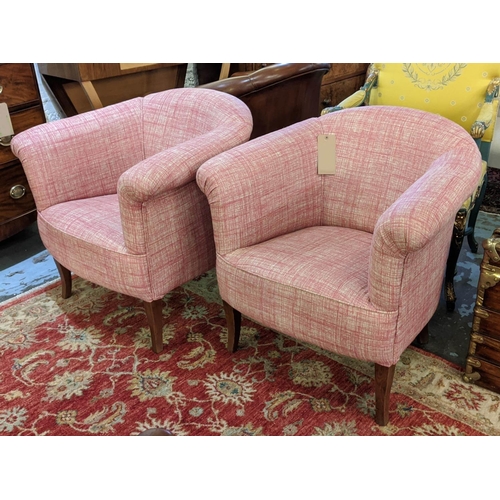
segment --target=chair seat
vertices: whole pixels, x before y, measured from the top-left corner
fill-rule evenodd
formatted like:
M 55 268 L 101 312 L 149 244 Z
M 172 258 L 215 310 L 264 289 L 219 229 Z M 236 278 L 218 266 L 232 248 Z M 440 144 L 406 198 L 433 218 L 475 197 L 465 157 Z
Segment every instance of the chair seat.
M 121 293 L 149 301 L 158 299 L 154 294 L 162 296 L 155 291 L 151 292 L 151 284 L 147 274 L 148 265 L 146 255 L 134 255 L 126 248 L 123 235 L 117 194 L 71 201 L 55 205 L 38 214 L 38 227 L 42 241 L 50 242 L 51 252 L 56 261 L 65 263 L 75 274 L 83 277 L 92 282 Z
M 232 306 L 250 317 L 264 317 L 265 324 L 285 334 L 293 332 L 294 337 L 320 346 L 338 353 L 366 360 L 376 360 L 389 365 L 392 361 L 394 346 L 394 327 L 397 311 L 381 311 L 376 309 L 368 298 L 368 279 L 369 259 L 372 234 L 362 231 L 347 228 L 328 226 L 318 226 L 304 229 L 275 238 L 253 246 L 237 250 L 225 256 L 218 256 L 217 271 L 222 296 L 226 296 L 226 286 L 231 286 Z M 359 337 L 365 337 L 365 342 L 359 342 Z
M 42 219 L 63 234 L 68 235 L 92 245 L 98 246 L 110 251 L 128 254 L 123 235 L 117 194 L 103 196 L 76 200 L 58 204 L 50 207 L 40 213 Z
M 254 246 L 238 250 L 224 257 L 228 263 L 241 270 L 255 275 L 263 279 L 338 301 L 373 309 L 368 299 L 368 261 L 372 235 L 366 232 L 347 228 L 328 226 L 318 226 L 304 229 L 272 239 Z

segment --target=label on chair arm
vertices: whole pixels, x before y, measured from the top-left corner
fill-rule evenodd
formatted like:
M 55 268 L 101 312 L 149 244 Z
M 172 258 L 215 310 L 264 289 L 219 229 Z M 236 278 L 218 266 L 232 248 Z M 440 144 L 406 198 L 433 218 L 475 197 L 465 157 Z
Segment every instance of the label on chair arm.
M 4 137 L 8 137 L 14 135 L 14 133 L 7 104 L 5 103 L 0 103 L 0 138 Z
M 336 164 L 336 139 L 334 134 L 323 134 L 318 136 L 318 174 L 331 174 L 335 174 Z

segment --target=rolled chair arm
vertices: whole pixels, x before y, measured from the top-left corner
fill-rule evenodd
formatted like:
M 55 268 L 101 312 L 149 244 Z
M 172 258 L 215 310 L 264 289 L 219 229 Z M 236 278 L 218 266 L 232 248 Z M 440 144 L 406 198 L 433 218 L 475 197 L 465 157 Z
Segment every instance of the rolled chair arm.
M 160 152 L 148 158 L 135 165 L 121 175 L 118 181 L 118 193 L 122 203 L 145 203 L 150 199 L 166 192 L 183 186 L 195 180 L 197 170 L 207 160 L 231 147 L 236 146 L 248 140 L 250 129 L 240 126 L 239 128 L 229 129 L 223 134 L 217 129 Z
M 317 135 L 323 132 L 317 117 L 300 123 L 261 137 L 211 159 L 199 168 L 197 175 L 197 183 L 208 199 L 211 210 L 217 252 L 222 255 L 307 226 L 321 224 L 321 183 L 318 179 L 316 164 Z M 302 127 L 301 133 L 293 133 L 297 127 Z M 284 147 L 276 148 L 277 142 Z
M 364 85 L 356 92 L 342 101 L 334 107 L 327 107 L 322 110 L 321 115 L 341 110 L 360 106 L 364 104 L 369 102 L 370 93 L 372 88 L 376 85 L 379 72 L 377 69 L 372 69 L 369 73 Z
M 463 154 L 463 149 L 446 153 L 434 161 L 428 171 L 402 194 L 380 217 L 375 227 L 370 259 L 369 286 L 370 299 L 376 306 L 386 310 L 393 310 L 397 308 L 398 297 L 389 295 L 386 291 L 396 289 L 403 267 L 403 261 L 407 260 L 412 253 L 425 252 L 438 237 L 449 243 L 456 214 L 466 197 L 470 195 L 470 186 L 478 183 L 482 170 L 482 162 L 479 151 L 475 148 L 471 154 Z M 467 174 L 457 175 L 450 166 L 460 164 L 467 164 Z M 419 261 L 432 260 L 432 255 L 425 255 L 425 260 L 421 254 Z

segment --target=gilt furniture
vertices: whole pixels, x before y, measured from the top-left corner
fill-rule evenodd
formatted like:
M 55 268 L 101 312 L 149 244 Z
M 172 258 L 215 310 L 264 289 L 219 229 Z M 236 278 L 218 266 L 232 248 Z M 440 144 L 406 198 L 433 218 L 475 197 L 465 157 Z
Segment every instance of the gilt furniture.
M 468 356 L 466 360 L 465 372 L 463 376 L 464 380 L 489 389 L 500 394 L 500 288 L 499 284 L 500 280 L 500 227 L 493 232 L 491 238 L 483 240 L 482 245 L 484 250 L 477 290 L 477 295 L 469 346 Z
M 213 224 L 216 249 L 216 273 L 228 325 L 228 349 L 233 352 L 237 347 L 242 314 L 262 325 L 294 338 L 346 356 L 375 363 L 376 423 L 386 425 L 391 411 L 389 396 L 396 365 L 403 351 L 419 336 L 425 337 L 427 324 L 437 308 L 455 215 L 466 197 L 477 187 L 482 167 L 480 154 L 473 139 L 463 128 L 446 119 L 424 111 L 400 107 L 372 106 L 348 110 L 306 120 L 248 142 L 209 160 L 197 171 L 197 183 L 208 198 Z M 333 174 L 318 174 L 318 162 L 322 172 L 324 163 L 325 171 L 334 170 Z
M 209 89 L 174 89 L 127 101 L 32 128 L 14 137 L 12 141 L 12 150 L 21 160 L 32 189 L 38 212 L 38 227 L 42 241 L 55 260 L 61 276 L 64 298 L 71 294 L 71 272 L 94 283 L 143 301 L 150 327 L 153 351 L 157 353 L 162 350 L 163 298 L 166 293 L 212 268 L 215 262 L 215 252 L 208 203 L 194 181 L 197 168 L 210 157 L 248 140 L 252 129 L 251 113 L 244 103 L 230 95 Z
M 487 162 L 498 110 L 498 95 L 500 84 L 500 64 L 496 63 L 373 63 L 369 69 L 367 78 L 361 89 L 334 106 L 325 108 L 322 113 L 327 113 L 363 105 L 391 105 L 415 108 L 438 114 L 452 120 L 468 131 L 477 143 L 483 157 L 483 174 L 475 192 L 465 200 L 463 205 L 457 213 L 454 232 L 450 246 L 449 258 L 446 265 L 445 286 L 446 303 L 448 311 L 454 311 L 456 300 L 453 282 L 460 250 L 465 236 L 472 251 L 477 252 L 478 246 L 474 236 L 474 229 L 479 209 L 486 189 L 487 175 Z
M 0 184 L 1 188 L 0 201 L 0 241 L 12 236 L 25 228 L 36 220 L 36 208 L 32 193 L 21 164 L 11 150 L 10 143 L 13 136 L 0 137 Z M 31 127 L 45 122 L 45 118 L 33 64 L 27 63 L 0 63 L 0 102 L 7 105 L 14 134 L 17 134 Z
M 187 63 L 38 63 L 39 70 L 67 116 L 71 116 L 137 97 L 142 97 L 149 94 L 175 88 L 183 87 L 187 69 Z
M 251 139 L 271 132 L 305 119 L 318 116 L 320 112 L 319 103 L 322 79 L 330 67 L 330 63 L 276 63 L 240 76 L 234 76 L 203 85 L 199 88 L 209 88 L 234 95 L 244 102 L 252 112 L 253 120 L 253 128 Z

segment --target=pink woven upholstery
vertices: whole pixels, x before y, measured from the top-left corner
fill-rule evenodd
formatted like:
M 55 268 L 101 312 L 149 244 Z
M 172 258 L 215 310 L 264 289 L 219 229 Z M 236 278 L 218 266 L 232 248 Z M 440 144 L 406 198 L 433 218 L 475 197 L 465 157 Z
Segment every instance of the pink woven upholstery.
M 42 241 L 58 263 L 82 277 L 110 289 L 150 302 L 161 299 L 170 290 L 215 266 L 215 254 L 209 208 L 205 197 L 196 185 L 195 176 L 198 167 L 208 159 L 248 140 L 252 130 L 252 118 L 248 107 L 231 95 L 204 89 L 174 89 L 120 103 L 87 113 L 38 126 L 16 135 L 12 141 L 12 150 L 21 160 L 34 196 L 38 211 L 38 225 Z
M 414 109 L 376 106 L 347 110 L 314 118 L 249 142 L 208 161 L 197 171 L 197 183 L 208 198 L 212 216 L 217 254 L 217 275 L 221 296 L 231 307 L 264 325 L 296 338 L 344 355 L 373 362 L 382 367 L 394 367 L 402 353 L 427 324 L 438 304 L 456 211 L 476 187 L 481 173 L 481 157 L 475 143 L 464 129 L 442 117 Z M 336 135 L 336 174 L 317 175 L 317 135 L 332 133 Z

